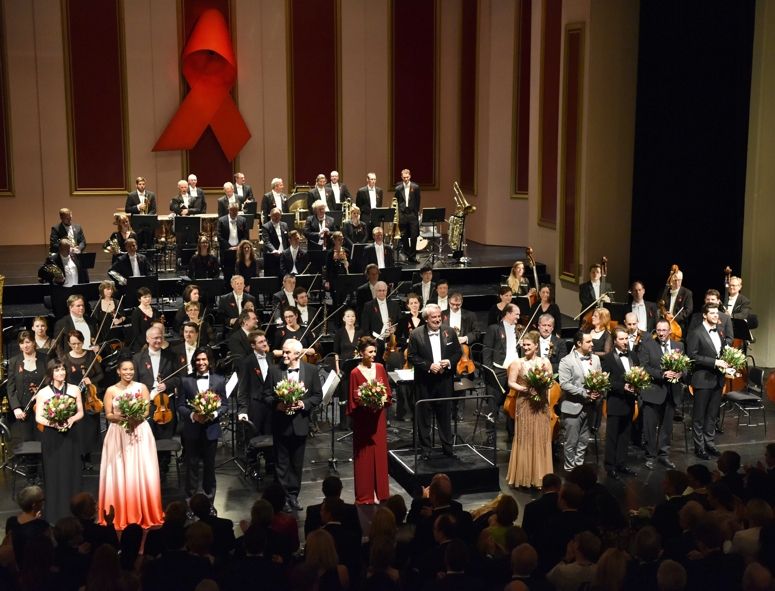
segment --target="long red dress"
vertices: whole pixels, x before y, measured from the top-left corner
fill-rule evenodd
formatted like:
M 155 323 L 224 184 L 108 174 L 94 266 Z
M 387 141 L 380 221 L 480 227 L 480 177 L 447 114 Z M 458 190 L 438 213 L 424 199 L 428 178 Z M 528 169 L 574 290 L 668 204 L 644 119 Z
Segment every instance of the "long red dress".
M 380 502 L 388 499 L 390 495 L 389 489 L 386 429 L 386 408 L 375 410 L 358 405 L 358 388 L 368 381 L 357 367 L 351 370 L 347 411 L 352 420 L 355 502 L 361 504 L 373 504 L 375 495 Z M 389 378 L 383 365 L 375 363 L 377 381 L 384 383 L 389 388 Z

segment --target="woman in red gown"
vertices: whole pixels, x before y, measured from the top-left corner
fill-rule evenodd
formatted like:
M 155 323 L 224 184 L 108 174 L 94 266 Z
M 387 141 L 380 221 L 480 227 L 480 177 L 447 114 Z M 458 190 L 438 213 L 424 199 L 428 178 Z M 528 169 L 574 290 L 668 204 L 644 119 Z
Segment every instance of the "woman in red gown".
M 353 447 L 355 502 L 359 504 L 374 504 L 376 494 L 376 501 L 382 502 L 390 496 L 389 487 L 386 430 L 386 408 L 391 402 L 389 381 L 387 373 L 383 365 L 375 362 L 377 349 L 375 339 L 370 336 L 364 336 L 359 340 L 358 349 L 361 355 L 361 363 L 350 373 L 349 392 L 347 412 L 351 417 L 353 434 Z M 360 402 L 359 388 L 363 384 L 374 380 L 380 382 L 387 388 L 388 398 L 385 407 L 379 409 L 363 406 Z

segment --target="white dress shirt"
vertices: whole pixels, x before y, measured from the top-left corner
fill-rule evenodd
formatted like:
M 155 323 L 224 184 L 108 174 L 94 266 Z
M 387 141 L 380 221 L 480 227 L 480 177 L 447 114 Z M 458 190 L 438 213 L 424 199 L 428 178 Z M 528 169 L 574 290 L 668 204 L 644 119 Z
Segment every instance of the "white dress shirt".
M 506 365 L 506 361 L 511 361 L 517 357 L 517 342 L 516 327 L 504 321 L 502 321 L 504 327 L 506 338 L 506 355 L 504 363 L 504 367 Z
M 141 275 L 138 260 L 136 255 L 129 255 L 129 260 L 132 271 L 132 276 L 136 277 Z
M 375 244 L 375 250 L 377 261 L 378 267 L 381 269 L 385 268 L 384 244 Z
M 334 195 L 335 201 L 336 204 L 340 203 L 340 186 L 337 182 L 337 184 L 331 183 L 331 188 Z
M 642 331 L 647 330 L 647 316 L 645 304 L 644 302 L 637 303 L 632 301 L 632 312 L 635 313 L 638 319 L 638 329 Z
M 74 329 L 79 331 L 83 334 L 84 340 L 84 346 L 88 348 L 91 344 L 91 331 L 87 322 L 82 318 L 77 318 L 71 315 L 71 317 L 74 327 Z
M 268 376 L 268 363 L 266 359 L 266 354 L 261 354 L 254 352 L 254 354 L 258 362 L 259 366 L 261 372 L 264 377 Z
M 377 199 L 376 188 L 372 188 L 368 189 L 369 193 L 370 205 L 372 209 L 377 207 Z
M 239 241 L 238 240 L 237 222 L 237 218 L 233 218 L 229 217 L 229 237 L 228 241 L 230 246 L 237 246 Z
M 78 274 L 77 267 L 71 256 L 62 256 L 62 260 L 64 269 L 64 275 L 65 281 L 63 285 L 65 287 L 72 287 L 78 283 Z
M 281 252 L 285 249 L 283 244 L 281 227 L 280 223 L 275 224 L 274 222 L 273 225 L 275 231 L 278 238 L 279 244 L 278 248 L 275 250 L 279 250 Z
M 148 352 L 150 359 L 155 383 L 158 382 L 161 351 L 153 351 L 148 348 Z
M 439 297 L 437 299 L 437 303 L 438 305 L 441 309 L 443 311 L 448 309 L 448 296 L 443 298 Z
M 428 330 L 429 343 L 430 341 L 433 357 L 433 363 L 439 363 L 442 359 L 442 357 L 439 331 L 432 331 Z
M 449 323 L 450 327 L 459 331 L 461 330 L 461 318 L 462 314 L 460 310 L 456 311 L 450 311 L 449 318 Z
M 282 194 L 278 193 L 273 190 L 272 193 L 274 199 L 275 205 L 281 212 L 282 210 Z

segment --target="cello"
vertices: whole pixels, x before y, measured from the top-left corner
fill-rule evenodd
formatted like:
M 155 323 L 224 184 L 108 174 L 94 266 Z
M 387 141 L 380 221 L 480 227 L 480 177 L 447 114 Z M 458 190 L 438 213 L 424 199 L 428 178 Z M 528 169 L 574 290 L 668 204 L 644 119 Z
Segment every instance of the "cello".
M 534 288 L 528 291 L 529 302 L 531 307 L 539 301 L 538 292 L 540 285 L 538 279 L 537 269 L 532 247 L 526 247 L 526 255 L 531 266 L 534 283 Z
M 747 364 L 739 373 L 732 377 L 725 379 L 725 383 L 721 393 L 724 395 L 730 391 L 745 391 L 748 384 L 748 368 Z M 732 268 L 727 265 L 724 269 L 724 281 L 725 289 L 728 289 L 732 273 Z M 733 338 L 731 346 L 738 349 L 745 351 L 745 344 L 742 338 Z M 727 312 L 729 315 L 731 318 L 731 313 Z

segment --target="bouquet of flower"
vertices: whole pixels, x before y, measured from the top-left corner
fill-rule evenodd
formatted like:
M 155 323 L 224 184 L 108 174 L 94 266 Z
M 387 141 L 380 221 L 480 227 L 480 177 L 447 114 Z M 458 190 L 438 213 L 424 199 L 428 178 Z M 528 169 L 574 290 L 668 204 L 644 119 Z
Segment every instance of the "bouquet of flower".
M 662 355 L 660 365 L 662 370 L 667 371 L 672 371 L 682 373 L 686 373 L 691 368 L 692 360 L 682 352 L 674 349 L 669 352 Z M 678 383 L 679 378 L 672 378 L 668 380 L 671 383 Z
M 66 431 L 69 427 L 67 423 L 69 418 L 76 414 L 77 410 L 77 404 L 75 398 L 64 393 L 56 393 L 44 402 L 43 413 L 51 425 L 61 431 Z
M 210 421 L 214 419 L 218 410 L 222 406 L 221 397 L 213 391 L 208 389 L 208 390 L 199 393 L 189 402 L 189 406 L 193 409 L 195 413 L 205 416 L 205 421 Z
M 637 366 L 632 366 L 624 375 L 624 382 L 633 386 L 636 391 L 639 391 L 649 386 L 652 380 L 651 377 L 643 367 Z
M 534 403 L 539 404 L 548 404 L 548 399 L 546 394 L 553 382 L 554 376 L 551 371 L 541 366 L 534 366 L 529 369 L 525 375 L 526 384 L 531 390 L 529 394 L 529 400 Z
M 727 345 L 723 349 L 721 353 L 721 359 L 727 363 L 729 367 L 725 370 L 721 370 L 731 377 L 737 377 L 742 369 L 746 366 L 746 356 L 741 350 Z
M 610 375 L 608 372 L 604 372 L 600 370 L 594 370 L 589 372 L 584 379 L 584 388 L 589 392 L 595 392 L 601 394 L 603 394 L 611 389 L 610 379 Z
M 149 408 L 149 401 L 142 396 L 141 392 L 125 392 L 113 398 L 113 404 L 119 411 L 123 418 L 118 423 L 127 433 L 131 433 L 137 425 L 143 421 Z
M 376 380 L 371 380 L 362 384 L 358 390 L 360 406 L 366 407 L 376 411 L 381 409 L 385 406 L 389 399 L 389 393 L 388 389 L 383 383 Z
M 280 401 L 286 404 L 286 406 L 290 407 L 300 400 L 306 392 L 306 389 L 303 382 L 298 382 L 285 379 L 279 382 L 275 387 L 275 393 Z M 286 413 L 291 415 L 296 412 L 292 410 L 287 410 Z

